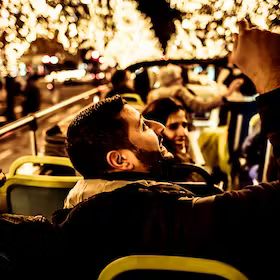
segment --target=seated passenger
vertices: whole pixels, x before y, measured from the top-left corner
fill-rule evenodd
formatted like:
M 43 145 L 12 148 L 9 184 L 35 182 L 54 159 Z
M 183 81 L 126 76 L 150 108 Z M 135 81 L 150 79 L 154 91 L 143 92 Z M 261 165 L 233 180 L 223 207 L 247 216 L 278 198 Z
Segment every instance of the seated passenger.
M 133 93 L 135 92 L 134 87 L 133 80 L 131 76 L 131 72 L 127 70 L 117 69 L 112 75 L 111 80 L 112 88 L 106 95 L 106 97 L 111 97 L 117 94 L 129 93 Z
M 245 160 L 244 165 L 242 165 L 242 175 L 246 178 L 242 178 L 244 182 L 248 181 L 252 183 L 261 181 L 264 175 L 265 175 L 267 181 L 273 181 L 279 179 L 279 171 L 277 165 L 276 160 L 273 153 L 267 154 L 267 140 L 261 129 L 261 121 L 259 115 L 255 115 L 252 119 L 252 125 L 249 130 L 249 134 L 245 139 L 242 145 L 242 155 Z M 266 170 L 265 166 L 266 157 L 269 157 L 267 169 Z M 266 171 L 266 174 L 263 174 L 263 171 Z
M 96 276 L 104 266 L 117 257 L 134 254 L 164 254 L 206 257 L 224 261 L 238 268 L 251 279 L 276 279 L 278 274 L 278 259 L 274 256 L 280 250 L 278 219 L 280 208 L 280 189 L 279 182 L 267 183 L 221 194 L 202 198 L 193 198 L 191 194 L 176 185 L 145 180 L 142 174 L 138 181 L 130 180 L 132 172 L 147 172 L 155 170 L 161 178 L 159 164 L 166 155 L 166 151 L 157 138 L 164 128 L 161 124 L 143 119 L 141 114 L 122 101 L 119 96 L 101 102 L 81 113 L 68 127 L 68 151 L 71 161 L 77 169 L 86 179 L 71 190 L 67 200 L 68 207 L 80 204 L 69 211 L 62 210 L 62 217 L 58 217 L 59 226 L 65 234 L 64 242 L 68 240 L 68 249 L 69 261 L 67 265 L 80 274 L 85 273 L 80 267 L 89 267 Z M 271 119 L 279 116 L 279 83 L 280 79 L 278 47 L 280 43 L 280 36 L 266 31 L 248 30 L 243 23 L 240 27 L 240 36 L 234 50 L 235 61 L 254 81 L 261 94 L 258 98 L 263 128 L 275 147 L 279 158 L 279 123 Z
M 198 147 L 189 136 L 188 126 L 192 125 L 191 124 L 191 116 L 187 113 L 182 105 L 176 99 L 172 98 L 160 98 L 147 105 L 144 109 L 142 113 L 145 118 L 148 119 L 160 122 L 166 127 L 163 133 L 163 143 L 166 148 L 173 154 L 176 162 L 185 163 L 193 163 L 202 164 L 205 162 L 197 162 L 199 157 L 200 159 L 203 155 L 196 155 L 194 151 L 199 152 L 201 151 L 193 150 L 194 146 Z
M 194 93 L 184 86 L 183 81 L 181 74 L 181 67 L 174 65 L 168 65 L 160 69 L 159 77 L 160 87 L 156 89 L 151 90 L 148 95 L 147 100 L 148 104 L 157 99 L 165 97 L 171 97 L 178 98 L 187 108 L 193 112 L 198 113 L 202 113 L 210 110 L 220 106 L 226 101 L 226 97 L 228 97 L 242 85 L 242 79 L 237 79 L 233 81 L 225 92 L 218 93 L 217 96 L 212 97 L 210 100 L 204 100 L 200 97 L 194 94 Z
M 113 74 L 111 80 L 112 88 L 108 93 L 107 91 L 106 97 L 111 97 L 117 94 L 121 95 L 126 101 L 139 111 L 143 111 L 142 110 L 144 106 L 144 103 L 141 97 L 136 91 L 134 85 L 134 80 L 130 71 L 129 70 L 125 70 L 117 69 Z
M 103 267 L 116 258 L 134 254 L 155 254 L 200 257 L 204 257 L 224 261 L 242 271 L 250 280 L 267 279 L 277 279 L 279 274 L 277 253 L 280 249 L 278 218 L 280 210 L 280 185 L 279 181 L 254 186 L 213 196 L 198 198 L 177 185 L 143 180 L 143 175 L 153 170 L 160 170 L 160 163 L 168 154 L 156 136 L 163 130 L 162 124 L 144 120 L 139 112 L 123 102 L 120 96 L 100 102 L 80 113 L 69 126 L 67 137 L 69 156 L 74 165 L 85 178 L 83 188 L 75 187 L 78 200 L 85 200 L 72 209 L 62 209 L 55 213 L 53 223 L 44 228 L 36 226 L 32 232 L 32 223 L 26 223 L 23 228 L 18 222 L 11 225 L 11 220 L 5 220 L 0 226 L 0 251 L 2 256 L 9 256 L 8 260 L 13 260 L 12 267 L 20 276 L 31 274 L 35 276 L 39 270 L 45 274 L 59 270 L 56 275 L 64 274 L 62 278 L 87 278 L 89 273 L 95 280 Z M 279 162 L 280 152 L 280 125 L 274 118 L 280 118 L 280 79 L 279 56 L 280 34 L 248 28 L 245 21 L 240 26 L 240 34 L 236 36 L 234 47 L 234 61 L 255 83 L 260 94 L 257 98 L 262 122 L 262 128 L 269 138 L 274 147 L 275 155 Z M 96 182 L 89 187 L 95 189 L 95 195 L 87 199 L 82 194 L 88 189 L 92 178 Z M 131 172 L 141 172 L 142 180 L 129 180 Z

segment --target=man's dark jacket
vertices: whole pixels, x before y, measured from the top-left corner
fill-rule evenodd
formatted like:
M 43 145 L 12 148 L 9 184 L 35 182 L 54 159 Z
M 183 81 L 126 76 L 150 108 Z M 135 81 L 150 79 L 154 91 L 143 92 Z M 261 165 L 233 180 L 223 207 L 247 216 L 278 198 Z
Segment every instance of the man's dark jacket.
M 66 244 L 65 254 L 72 257 L 66 259 L 72 273 L 77 272 L 79 276 L 89 271 L 96 276 L 105 265 L 117 257 L 133 254 L 159 254 L 203 257 L 220 260 L 233 265 L 243 272 L 251 279 L 274 279 L 278 273 L 280 234 L 278 223 L 280 212 L 280 186 L 278 181 L 271 183 L 265 183 L 258 186 L 249 186 L 241 190 L 228 192 L 214 196 L 199 198 L 194 198 L 185 190 L 177 186 L 169 186 L 165 184 L 154 187 L 145 187 L 139 184 L 129 185 L 114 191 L 98 194 L 79 204 L 71 210 L 63 210 L 55 213 L 53 222 L 62 230 Z M 280 119 L 280 111 L 277 107 L 280 102 L 280 89 L 262 96 L 257 97 L 263 128 L 275 147 L 276 156 L 280 157 L 280 122 L 274 120 Z
M 98 194 L 79 204 L 72 209 L 63 209 L 56 212 L 53 217 L 53 223 L 35 229 L 36 237 L 29 237 L 28 230 L 23 230 L 14 234 L 18 245 L 20 238 L 26 239 L 24 244 L 31 243 L 35 240 L 38 244 L 38 253 L 32 245 L 32 250 L 29 254 L 27 245 L 22 248 L 23 264 L 31 266 L 24 271 L 40 270 L 38 264 L 42 263 L 43 275 L 46 266 L 51 273 L 55 269 L 62 279 L 72 278 L 81 279 L 86 278 L 89 274 L 91 279 L 95 279 L 102 268 L 109 262 L 118 257 L 133 254 L 159 254 L 203 257 L 220 260 L 231 264 L 239 269 L 251 279 L 278 279 L 279 247 L 280 230 L 278 224 L 280 209 L 280 186 L 278 181 L 275 182 L 252 186 L 239 190 L 202 198 L 193 197 L 189 192 L 178 186 L 172 186 L 165 184 L 153 187 L 146 187 L 138 183 L 128 185 L 115 191 Z M 269 137 L 275 148 L 275 155 L 280 159 L 280 122 L 274 120 L 280 119 L 280 111 L 277 107 L 280 102 L 280 90 L 258 97 L 263 129 Z M 3 251 L 5 261 L 18 257 L 15 253 L 8 250 L 12 244 L 7 248 L 1 238 Z M 0 216 L 0 237 L 1 235 L 1 221 L 6 227 L 6 221 L 2 221 Z M 8 238 L 10 228 L 6 230 L 5 238 Z M 26 229 L 26 223 L 21 228 Z

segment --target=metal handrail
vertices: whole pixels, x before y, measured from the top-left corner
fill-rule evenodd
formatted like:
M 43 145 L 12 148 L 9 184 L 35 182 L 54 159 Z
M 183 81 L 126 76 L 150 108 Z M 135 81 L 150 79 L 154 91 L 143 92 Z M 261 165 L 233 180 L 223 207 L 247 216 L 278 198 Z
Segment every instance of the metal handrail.
M 83 99 L 86 99 L 93 95 L 94 95 L 101 91 L 102 86 L 93 89 L 72 97 L 57 104 L 53 106 L 36 112 L 20 119 L 3 126 L 0 130 L 0 137 L 10 132 L 29 125 L 31 134 L 30 133 L 31 140 L 32 154 L 36 155 L 37 153 L 37 148 L 36 135 L 35 133 L 37 129 L 37 120 L 53 113 L 59 110 Z

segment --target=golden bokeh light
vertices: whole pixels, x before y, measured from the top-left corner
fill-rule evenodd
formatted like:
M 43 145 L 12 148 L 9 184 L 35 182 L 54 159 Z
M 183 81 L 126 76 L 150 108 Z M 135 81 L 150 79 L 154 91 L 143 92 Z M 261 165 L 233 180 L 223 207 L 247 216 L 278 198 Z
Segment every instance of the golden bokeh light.
M 277 30 L 279 26 L 280 11 L 278 0 L 166 0 L 172 8 L 180 10 L 183 16 L 175 21 L 176 31 L 168 42 L 166 50 L 162 49 L 161 45 L 153 30 L 151 19 L 137 9 L 137 3 L 132 0 L 69 0 L 60 1 L 56 0 L 2 0 L 0 6 L 0 53 L 1 59 L 0 68 L 2 77 L 8 73 L 16 73 L 19 68 L 20 59 L 29 48 L 31 44 L 39 38 L 54 40 L 61 44 L 66 51 L 74 55 L 81 49 L 96 49 L 104 58 L 104 63 L 125 67 L 133 63 L 144 60 L 159 59 L 163 57 L 174 58 L 210 58 L 226 55 L 232 46 L 232 33 L 237 31 L 236 24 L 238 20 L 246 17 L 252 24 L 261 28 Z

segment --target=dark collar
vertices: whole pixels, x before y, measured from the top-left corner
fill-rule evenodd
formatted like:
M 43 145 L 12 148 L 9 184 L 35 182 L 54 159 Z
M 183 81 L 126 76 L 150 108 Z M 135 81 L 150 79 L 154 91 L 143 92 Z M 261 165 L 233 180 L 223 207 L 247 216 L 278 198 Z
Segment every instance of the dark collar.
M 170 161 L 165 161 L 160 164 L 160 168 L 158 168 L 152 172 L 148 173 L 136 172 L 118 172 L 106 173 L 98 177 L 99 179 L 112 180 L 125 180 L 129 181 L 142 180 L 151 180 L 167 182 L 185 181 L 189 176 L 192 171 L 199 174 L 204 175 L 201 171 L 202 168 L 197 167 L 193 164 L 185 164 L 181 163 L 179 164 L 169 160 Z
M 112 180 L 125 180 L 129 181 L 142 180 L 156 180 L 157 178 L 150 173 L 134 172 L 114 172 L 110 173 L 107 173 L 103 175 L 101 179 Z

